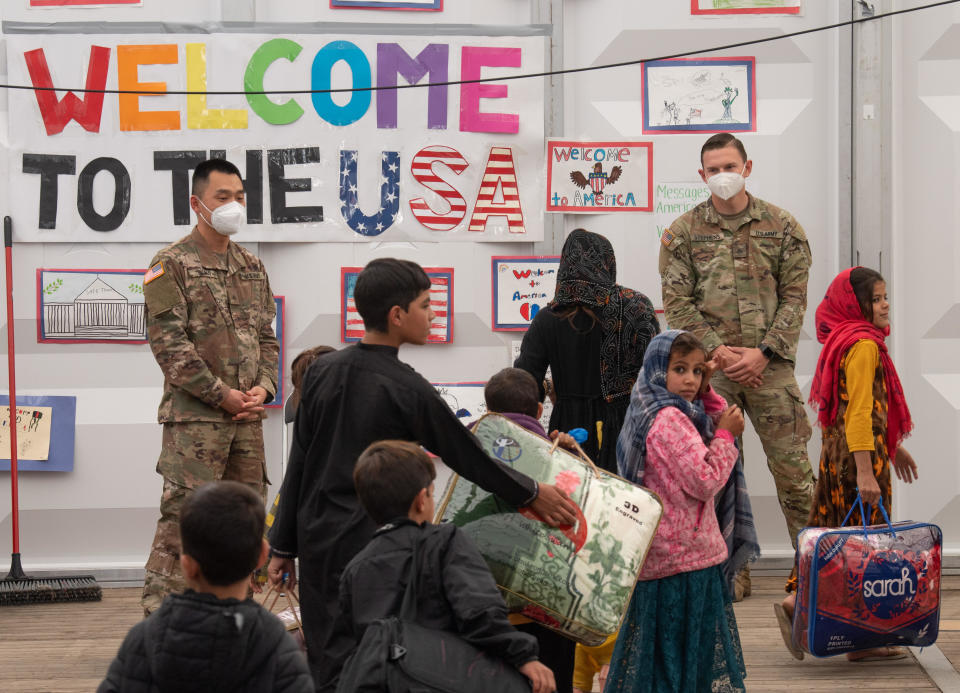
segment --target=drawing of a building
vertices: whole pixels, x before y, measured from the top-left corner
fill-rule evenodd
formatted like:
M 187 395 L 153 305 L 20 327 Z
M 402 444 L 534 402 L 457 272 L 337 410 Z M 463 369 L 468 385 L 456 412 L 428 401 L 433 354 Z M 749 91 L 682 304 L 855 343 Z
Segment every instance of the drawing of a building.
M 45 338 L 56 338 L 136 340 L 146 340 L 144 303 L 131 301 L 104 281 L 102 276 L 98 276 L 70 302 L 43 302 Z

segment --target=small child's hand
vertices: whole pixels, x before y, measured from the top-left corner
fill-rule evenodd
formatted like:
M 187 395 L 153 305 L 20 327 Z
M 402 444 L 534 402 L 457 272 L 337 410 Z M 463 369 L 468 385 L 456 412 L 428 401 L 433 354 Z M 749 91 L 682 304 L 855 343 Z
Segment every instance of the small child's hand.
M 711 359 L 704 364 L 704 368 L 702 378 L 699 394 L 701 397 L 709 391 L 710 387 L 710 381 L 714 373 L 719 367 L 719 362 L 715 359 Z
M 721 414 L 717 424 L 717 428 L 724 429 L 728 431 L 735 437 L 742 435 L 744 428 L 744 420 L 743 415 L 740 409 L 737 405 L 731 405 Z
M 533 660 L 519 667 L 519 672 L 529 679 L 533 693 L 554 693 L 556 686 L 553 672 L 547 667 L 537 660 Z
M 559 446 L 570 451 L 575 452 L 577 451 L 577 442 L 571 435 L 554 430 L 549 434 L 552 441 L 559 441 Z

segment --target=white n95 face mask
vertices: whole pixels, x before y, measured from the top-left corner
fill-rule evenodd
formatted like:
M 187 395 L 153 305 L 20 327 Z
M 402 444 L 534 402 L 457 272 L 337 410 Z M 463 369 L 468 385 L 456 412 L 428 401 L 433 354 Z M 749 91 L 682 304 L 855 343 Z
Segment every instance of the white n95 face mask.
M 234 200 L 223 205 L 211 211 L 201 200 L 200 203 L 210 214 L 209 225 L 222 235 L 227 236 L 231 236 L 237 233 L 240 229 L 245 221 L 246 215 L 245 206 Z
M 724 172 L 718 173 L 708 178 L 706 182 L 711 193 L 724 200 L 729 200 L 740 192 L 745 187 L 745 180 L 742 174 L 745 169 L 745 163 L 740 173 Z

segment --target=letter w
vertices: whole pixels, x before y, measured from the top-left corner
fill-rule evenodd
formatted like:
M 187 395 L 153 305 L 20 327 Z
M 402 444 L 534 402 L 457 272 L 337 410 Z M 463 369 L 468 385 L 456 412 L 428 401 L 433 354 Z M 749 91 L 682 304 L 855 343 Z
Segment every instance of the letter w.
M 48 136 L 62 132 L 70 120 L 76 120 L 79 125 L 89 132 L 99 132 L 104 96 L 103 92 L 93 91 L 85 91 L 83 101 L 72 92 L 67 92 L 63 98 L 58 100 L 55 92 L 51 90 L 53 84 L 43 49 L 41 48 L 23 53 L 33 86 L 38 89 L 34 91 Z M 110 47 L 92 46 L 89 61 L 85 88 L 89 90 L 101 90 L 105 88 L 109 64 Z

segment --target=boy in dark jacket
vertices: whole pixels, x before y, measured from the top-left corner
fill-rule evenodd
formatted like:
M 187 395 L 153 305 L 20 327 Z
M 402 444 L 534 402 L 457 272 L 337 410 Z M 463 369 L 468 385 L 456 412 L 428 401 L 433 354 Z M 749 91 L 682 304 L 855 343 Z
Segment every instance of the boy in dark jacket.
M 247 486 L 230 480 L 206 483 L 186 500 L 181 511 L 181 566 L 188 589 L 182 594 L 170 594 L 150 617 L 134 626 L 129 632 L 97 693 L 177 692 L 312 693 L 314 689 L 305 658 L 280 621 L 247 596 L 251 573 L 266 560 L 268 546 L 262 537 L 265 513 L 261 498 Z
M 453 632 L 488 654 L 505 660 L 530 680 L 534 693 L 551 693 L 556 689 L 552 672 L 537 660 L 537 642 L 532 636 L 520 633 L 508 623 L 505 604 L 487 567 L 472 541 L 453 524 L 431 525 L 434 513 L 433 484 L 436 475 L 432 461 L 420 447 L 407 441 L 388 440 L 371 444 L 358 459 L 353 476 L 359 501 L 379 527 L 372 541 L 348 563 L 340 579 L 340 614 L 329 642 L 327 655 L 338 662 L 336 674 L 371 622 L 399 613 L 415 545 L 419 544 L 417 599 L 417 622 L 425 627 Z M 334 690 L 336 676 L 319 690 Z

